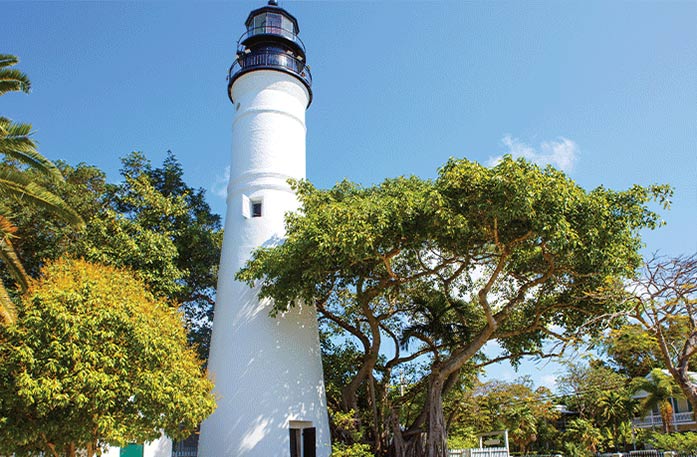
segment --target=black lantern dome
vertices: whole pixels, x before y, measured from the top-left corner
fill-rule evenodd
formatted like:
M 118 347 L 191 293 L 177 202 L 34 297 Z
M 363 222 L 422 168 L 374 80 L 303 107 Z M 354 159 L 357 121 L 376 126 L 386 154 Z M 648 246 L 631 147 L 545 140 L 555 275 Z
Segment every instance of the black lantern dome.
M 298 36 L 299 30 L 297 19 L 278 5 L 276 0 L 270 0 L 268 5 L 252 11 L 249 15 L 245 23 L 247 30 L 240 38 L 237 46 L 237 58 L 230 68 L 228 78 L 228 95 L 232 101 L 231 87 L 235 80 L 245 73 L 260 69 L 281 71 L 295 76 L 307 87 L 311 103 L 312 97 L 311 85 L 312 77 L 309 68 L 306 64 L 306 55 L 305 46 Z

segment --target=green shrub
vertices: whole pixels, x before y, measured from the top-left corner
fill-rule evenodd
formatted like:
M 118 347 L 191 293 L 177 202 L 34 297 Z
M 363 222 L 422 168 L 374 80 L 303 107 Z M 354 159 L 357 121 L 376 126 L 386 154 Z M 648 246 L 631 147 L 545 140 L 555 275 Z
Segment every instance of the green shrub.
M 366 444 L 356 444 L 348 445 L 341 443 L 337 443 L 332 445 L 332 457 L 375 457 L 370 451 L 370 446 Z
M 684 452 L 688 453 L 693 452 L 697 452 L 697 433 L 690 432 L 682 433 L 676 433 L 666 434 L 658 432 L 652 434 L 648 441 L 651 445 L 657 449 L 668 451 Z
M 592 457 L 594 453 L 584 447 L 572 442 L 564 442 L 564 455 L 568 457 Z
M 479 446 L 479 442 L 476 433 L 472 427 L 462 427 L 457 430 L 451 431 L 448 435 L 448 449 L 464 449 L 475 448 Z

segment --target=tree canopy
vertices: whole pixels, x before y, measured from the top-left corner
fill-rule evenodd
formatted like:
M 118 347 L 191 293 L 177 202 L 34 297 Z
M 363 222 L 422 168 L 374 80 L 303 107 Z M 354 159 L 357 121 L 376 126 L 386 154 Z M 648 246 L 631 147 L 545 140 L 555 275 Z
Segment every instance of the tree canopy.
M 40 209 L 17 204 L 12 206 L 15 221 L 21 232 L 32 235 L 17 237 L 15 246 L 30 276 L 37 276 L 46 260 L 56 259 L 65 254 L 105 264 L 131 269 L 136 276 L 144 281 L 151 291 L 181 305 L 184 310 L 192 342 L 196 343 L 203 358 L 207 357 L 219 258 L 222 241 L 220 217 L 212 213 L 205 199 L 205 190 L 192 188 L 184 182 L 182 167 L 170 152 L 161 167 L 154 167 L 142 153 L 134 152 L 122 159 L 122 182 L 108 183 L 105 174 L 96 167 L 84 164 L 73 166 L 59 162 L 58 167 L 65 176 L 65 183 L 45 183 L 48 187 L 72 206 L 86 221 L 86 228 L 78 234 L 69 226 Z
M 32 280 L 28 292 L 23 296 L 16 323 L 0 329 L 0 454 L 33 455 L 43 451 L 44 455 L 74 457 L 78 450 L 86 450 L 89 457 L 106 445 L 120 445 L 154 439 L 164 432 L 175 438 L 187 436 L 214 408 L 211 382 L 205 377 L 199 360 L 187 341 L 180 314 L 170 304 L 148 292 L 141 281 L 134 278 L 132 272 L 79 260 L 62 259 L 43 266 L 39 280 Z
M 373 400 L 373 435 L 377 441 L 388 429 L 397 434 L 391 441 L 395 455 L 445 455 L 446 450 L 442 397 L 456 384 L 463 368 L 506 358 L 516 363 L 526 355 L 543 355 L 544 340 L 570 338 L 577 327 L 600 328 L 603 322 L 595 318 L 614 310 L 613 303 L 594 301 L 587 295 L 612 279 L 630 277 L 641 262 L 639 229 L 658 227 L 661 218 L 648 206 L 654 199 L 667 206 L 670 190 L 667 186 L 634 187 L 622 192 L 601 187 L 587 192 L 560 171 L 507 157 L 492 169 L 467 160 L 449 160 L 435 181 L 409 177 L 390 179 L 367 189 L 345 181 L 328 190 L 319 190 L 306 181 L 293 183 L 303 209 L 286 217 L 287 239 L 280 246 L 259 249 L 237 278 L 260 286 L 260 295 L 274 299 L 275 313 L 301 302 L 315 304 L 322 318 L 355 339 L 363 353 L 359 367 L 341 393 L 344 410 L 356 409 L 356 395 L 364 383 L 372 393 L 378 385 L 389 386 L 393 368 L 420 355 L 430 361 L 427 373 L 413 388 L 427 391 L 420 413 L 408 424 L 378 425 L 380 413 L 398 405 L 378 408 Z M 481 349 L 493 339 L 503 348 L 498 357 L 487 359 Z M 384 340 L 394 346 L 387 352 L 395 354 L 376 371 Z M 387 414 L 388 422 L 396 416 Z

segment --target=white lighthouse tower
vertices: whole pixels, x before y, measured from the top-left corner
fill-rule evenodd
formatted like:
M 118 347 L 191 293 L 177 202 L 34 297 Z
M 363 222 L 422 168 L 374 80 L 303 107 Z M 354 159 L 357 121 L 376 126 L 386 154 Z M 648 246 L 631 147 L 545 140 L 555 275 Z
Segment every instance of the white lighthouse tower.
M 327 457 L 331 450 L 316 315 L 313 307 L 295 308 L 275 319 L 269 316 L 271 302 L 258 300 L 257 290 L 233 279 L 234 275 L 246 262 L 255 248 L 280 243 L 284 236 L 284 213 L 298 209 L 299 203 L 286 180 L 305 178 L 306 133 L 305 112 L 312 99 L 310 72 L 306 65 L 305 47 L 298 36 L 299 28 L 295 18 L 271 0 L 269 4 L 251 12 L 245 24 L 247 29 L 240 39 L 236 60 L 230 69 L 228 91 L 235 110 L 232 126 L 232 152 L 225 227 L 209 362 L 209 373 L 214 382 L 218 408 L 202 425 L 198 456 L 203 457 Z

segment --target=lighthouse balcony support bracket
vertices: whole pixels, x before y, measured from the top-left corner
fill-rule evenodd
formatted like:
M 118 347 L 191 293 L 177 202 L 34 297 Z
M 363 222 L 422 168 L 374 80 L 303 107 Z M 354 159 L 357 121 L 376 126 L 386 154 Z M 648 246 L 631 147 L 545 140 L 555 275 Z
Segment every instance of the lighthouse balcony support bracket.
M 300 79 L 307 88 L 310 96 L 310 104 L 312 100 L 312 76 L 309 68 L 305 62 L 290 54 L 284 52 L 272 51 L 257 52 L 247 53 L 249 54 L 242 53 L 229 69 L 228 80 L 228 94 L 231 98 L 231 93 L 230 89 L 235 80 L 244 74 L 254 70 L 267 69 L 280 71 L 288 73 Z

